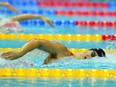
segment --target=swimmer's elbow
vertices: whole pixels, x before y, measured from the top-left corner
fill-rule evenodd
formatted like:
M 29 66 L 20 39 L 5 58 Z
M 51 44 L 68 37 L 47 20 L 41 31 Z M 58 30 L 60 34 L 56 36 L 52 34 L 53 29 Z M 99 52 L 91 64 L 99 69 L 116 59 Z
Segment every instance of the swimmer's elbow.
M 43 65 L 49 64 L 48 63 L 48 62 L 44 62 Z
M 45 65 L 51 62 L 49 61 L 51 60 L 46 59 L 43 64 Z

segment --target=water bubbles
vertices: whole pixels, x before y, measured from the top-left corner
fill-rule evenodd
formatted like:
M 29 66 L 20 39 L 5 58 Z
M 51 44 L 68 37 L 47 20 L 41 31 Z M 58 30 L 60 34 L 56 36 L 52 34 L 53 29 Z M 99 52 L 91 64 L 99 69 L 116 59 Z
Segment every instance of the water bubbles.
M 82 68 L 86 69 L 84 68 L 89 69 L 93 68 L 96 69 L 94 68 L 99 69 L 114 68 L 116 67 L 116 59 L 114 55 L 111 56 L 109 53 L 109 56 L 107 58 L 103 57 L 95 57 L 91 59 L 82 60 L 78 60 L 74 58 L 70 57 L 66 57 L 59 60 L 56 60 L 56 61 L 46 65 L 42 65 L 41 68 L 71 68 L 78 69 L 76 68 L 80 69 L 78 68 L 82 69 Z
M 109 40 L 105 43 L 107 43 L 107 45 L 106 49 L 114 49 L 116 44 L 116 41 L 113 41 Z
M 78 60 L 78 59 L 71 57 L 65 57 L 58 60 L 52 61 L 51 63 L 44 65 L 43 64 L 45 59 L 48 55 L 48 54 L 44 52 L 37 49 L 36 49 L 32 51 L 23 56 L 23 57 L 16 60 L 10 61 L 11 60 L 7 60 L 0 58 L 0 68 L 10 67 L 13 68 L 17 68 L 21 67 L 26 68 L 33 68 L 31 67 L 36 68 L 64 68 L 62 69 L 66 68 L 81 69 L 93 69 L 91 68 L 98 69 L 107 69 L 111 68 L 112 69 L 116 68 L 116 53 L 115 55 L 113 54 L 107 54 L 107 57 L 95 57 L 91 59 Z

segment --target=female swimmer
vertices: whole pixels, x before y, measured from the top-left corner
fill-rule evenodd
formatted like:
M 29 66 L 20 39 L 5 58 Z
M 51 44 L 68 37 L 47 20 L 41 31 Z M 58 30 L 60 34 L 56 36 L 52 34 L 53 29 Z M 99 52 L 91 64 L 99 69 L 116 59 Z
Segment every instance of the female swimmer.
M 67 49 L 63 44 L 56 42 L 52 42 L 47 40 L 41 39 L 33 39 L 31 40 L 24 45 L 20 50 L 21 51 L 12 51 L 1 54 L 1 57 L 9 60 L 13 60 L 23 56 L 24 55 L 29 52 L 35 49 L 39 49 L 48 53 L 49 53 L 49 56 L 44 60 L 44 64 L 47 64 L 54 60 L 55 60 L 68 56 L 74 56 L 75 58 L 82 59 L 86 59 L 91 58 L 97 56 L 101 57 L 105 57 L 106 55 L 104 51 L 102 49 L 98 48 L 98 49 L 96 48 L 90 49 L 82 54 L 77 56 L 76 56 Z
M 44 21 L 46 23 L 52 26 L 53 28 L 54 26 L 49 19 L 45 17 L 40 15 L 27 14 L 23 14 L 21 15 L 15 16 L 13 17 L 0 20 L 1 24 L 0 22 L 0 33 L 4 33 L 15 32 L 22 32 L 22 29 L 19 23 L 19 21 L 27 20 L 32 19 L 40 19 Z
M 0 22 L 0 33 L 4 33 L 15 32 L 22 32 L 22 29 L 18 21 L 21 21 L 31 19 L 40 19 L 47 23 L 53 27 L 54 27 L 50 20 L 47 18 L 43 16 L 39 15 L 27 14 L 22 14 L 24 15 L 20 15 L 9 18 L 4 19 L 0 20 L 1 24 Z M 7 7 L 12 11 L 16 13 L 18 13 L 18 12 L 14 7 L 9 4 L 5 2 L 0 2 L 0 6 L 6 6 Z

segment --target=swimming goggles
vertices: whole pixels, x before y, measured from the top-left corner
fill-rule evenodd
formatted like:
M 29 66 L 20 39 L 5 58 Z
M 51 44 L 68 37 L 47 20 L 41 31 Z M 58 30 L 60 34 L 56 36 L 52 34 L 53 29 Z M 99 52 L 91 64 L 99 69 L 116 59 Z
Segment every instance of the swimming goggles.
M 91 57 L 95 57 L 96 56 L 96 52 L 94 51 L 91 52 Z
M 91 53 L 91 57 L 95 57 L 96 55 L 95 51 L 92 51 Z M 86 59 L 87 59 L 87 57 L 83 58 Z

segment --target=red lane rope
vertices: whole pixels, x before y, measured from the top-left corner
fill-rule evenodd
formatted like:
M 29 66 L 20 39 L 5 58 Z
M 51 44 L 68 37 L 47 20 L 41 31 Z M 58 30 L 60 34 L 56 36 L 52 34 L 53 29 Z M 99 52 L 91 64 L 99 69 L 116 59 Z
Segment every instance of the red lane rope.
M 116 40 L 116 35 L 102 35 L 102 40 Z
M 94 12 L 90 11 L 67 11 L 69 10 L 65 11 L 67 10 L 63 11 L 57 10 L 55 12 L 56 15 L 68 15 L 73 16 L 77 15 L 88 16 L 116 16 L 116 12 L 112 11 L 108 12 L 104 11 L 105 12 L 101 11 L 92 11 Z
M 105 2 L 100 3 L 102 2 L 85 2 L 87 3 L 83 2 L 38 2 L 38 5 L 41 6 L 50 6 L 48 7 L 57 6 L 70 7 L 98 7 L 107 8 L 108 6 L 109 5 Z
M 75 24 L 77 26 L 88 26 L 95 27 L 93 26 L 99 27 L 97 26 L 106 27 L 116 27 L 116 21 L 111 22 L 101 21 L 76 21 Z

